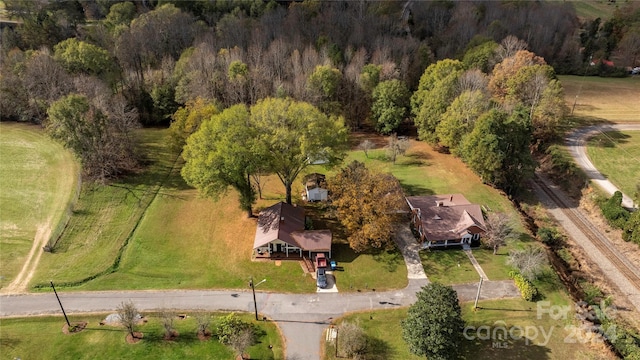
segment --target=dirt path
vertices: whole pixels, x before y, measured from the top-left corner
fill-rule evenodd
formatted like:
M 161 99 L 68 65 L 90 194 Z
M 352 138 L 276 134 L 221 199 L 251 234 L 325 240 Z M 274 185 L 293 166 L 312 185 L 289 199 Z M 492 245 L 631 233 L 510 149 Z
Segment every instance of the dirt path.
M 51 234 L 51 217 L 43 224 L 38 225 L 33 244 L 22 268 L 20 272 L 11 283 L 0 291 L 3 294 L 13 294 L 26 293 L 29 281 L 32 279 L 43 252 L 41 249 L 45 246 Z

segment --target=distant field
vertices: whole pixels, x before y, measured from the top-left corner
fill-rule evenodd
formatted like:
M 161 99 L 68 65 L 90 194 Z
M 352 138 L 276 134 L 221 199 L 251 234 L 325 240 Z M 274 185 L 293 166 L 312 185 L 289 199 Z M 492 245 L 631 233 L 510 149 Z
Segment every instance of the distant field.
M 588 143 L 587 152 L 589 157 L 597 169 L 626 194 L 632 197 L 636 191 L 636 185 L 640 183 L 640 132 L 635 131 L 624 131 L 622 132 L 610 132 L 599 135 L 590 139 Z
M 636 99 L 640 99 L 640 76 L 635 76 L 624 78 L 612 78 L 569 76 L 559 76 L 565 91 L 565 99 L 570 110 L 575 106 L 574 115 L 616 122 L 640 122 L 640 102 Z
M 0 122 L 0 287 L 6 287 L 19 272 L 31 248 L 37 233 L 46 242 L 51 229 L 56 227 L 77 184 L 78 168 L 73 156 L 59 144 L 49 139 L 38 126 L 12 123 Z M 40 246 L 34 251 L 41 252 Z
M 172 341 L 163 340 L 164 332 L 159 314 L 145 314 L 149 322 L 138 326 L 135 330 L 143 333 L 143 339 L 135 344 L 128 344 L 125 339 L 126 335 L 124 328 L 98 324 L 107 316 L 77 314 L 70 316 L 70 321 L 88 321 L 87 328 L 79 333 L 71 334 L 63 334 L 61 330 L 65 322 L 63 316 L 51 317 L 38 317 L 3 319 L 0 327 L 1 359 L 170 359 L 209 359 L 218 360 L 227 359 L 232 360 L 236 359 L 231 348 L 222 344 L 214 337 L 206 341 L 200 341 L 196 335 L 196 321 L 191 317 L 175 320 L 174 325 L 180 336 Z M 238 314 L 243 320 L 255 324 L 261 332 L 257 344 L 246 350 L 251 359 L 284 359 L 282 339 L 276 325 L 270 322 L 253 322 L 253 314 Z M 215 317 L 212 323 L 212 331 L 215 326 Z M 218 316 L 224 314 L 212 314 Z
M 584 19 L 594 19 L 599 18 L 603 19 L 603 22 L 610 18 L 613 14 L 613 12 L 621 5 L 614 3 L 612 3 L 606 0 L 582 0 L 578 1 L 571 1 L 575 9 L 578 16 Z M 624 4 L 623 1 L 619 3 Z

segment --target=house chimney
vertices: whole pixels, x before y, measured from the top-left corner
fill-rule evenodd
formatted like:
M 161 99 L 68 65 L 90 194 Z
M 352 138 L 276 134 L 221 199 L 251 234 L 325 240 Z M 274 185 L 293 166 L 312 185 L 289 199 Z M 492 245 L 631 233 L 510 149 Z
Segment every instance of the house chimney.
M 284 222 L 285 218 L 284 216 L 281 216 L 280 221 L 283 222 Z

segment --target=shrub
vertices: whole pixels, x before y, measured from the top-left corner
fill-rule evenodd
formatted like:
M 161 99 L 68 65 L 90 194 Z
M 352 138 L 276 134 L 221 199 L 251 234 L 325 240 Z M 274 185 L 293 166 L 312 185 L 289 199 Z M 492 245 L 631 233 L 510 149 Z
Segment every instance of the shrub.
M 524 276 L 512 270 L 509 274 L 514 280 L 515 284 L 520 291 L 522 298 L 528 301 L 533 301 L 539 297 L 539 293 L 536 287 L 528 280 Z
M 621 206 L 622 200 L 622 194 L 620 191 L 616 191 L 611 198 L 605 201 L 601 201 L 599 204 L 604 217 L 605 217 L 611 226 L 621 229 L 623 229 L 630 217 L 630 213 L 625 209 Z
M 537 236 L 541 242 L 549 246 L 554 247 L 559 246 L 563 244 L 565 240 L 564 235 L 557 230 L 557 228 L 542 227 L 537 230 Z

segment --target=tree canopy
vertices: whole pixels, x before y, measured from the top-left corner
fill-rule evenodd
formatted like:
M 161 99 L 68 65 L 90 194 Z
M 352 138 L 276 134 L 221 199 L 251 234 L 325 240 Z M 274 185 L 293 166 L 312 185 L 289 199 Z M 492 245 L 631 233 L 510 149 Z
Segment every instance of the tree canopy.
M 397 179 L 390 174 L 374 173 L 367 169 L 363 163 L 355 161 L 344 168 L 333 178 L 328 181 L 330 190 L 332 194 L 332 205 L 336 208 L 340 221 L 346 228 L 350 247 L 356 252 L 360 252 L 377 249 L 388 249 L 393 247 L 394 224 L 397 220 L 399 211 L 406 207 L 403 192 Z
M 389 134 L 396 131 L 398 127 L 404 119 L 407 112 L 410 94 L 408 89 L 402 81 L 395 79 L 380 82 L 374 89 L 372 95 L 373 102 L 372 107 L 372 117 L 375 123 L 377 131 L 383 134 Z
M 503 110 L 493 109 L 480 116 L 472 132 L 463 139 L 458 152 L 460 156 L 467 165 L 482 178 L 483 182 L 493 185 L 504 190 L 509 194 L 516 192 L 523 186 L 523 180 L 530 178 L 533 174 L 534 164 L 529 148 L 532 139 L 530 122 L 525 109 L 520 108 L 508 113 Z
M 463 338 L 462 333 L 464 326 L 464 322 L 461 316 L 461 310 L 456 292 L 449 286 L 445 286 L 438 283 L 432 283 L 423 287 L 417 294 L 417 301 L 409 307 L 407 318 L 402 321 L 403 338 L 408 345 L 411 352 L 419 356 L 425 356 L 429 359 L 442 360 L 455 358 L 458 353 L 459 345 Z
M 286 188 L 286 202 L 291 204 L 291 186 L 299 174 L 314 161 L 323 161 L 329 166 L 339 163 L 345 154 L 347 141 L 347 131 L 341 118 L 328 117 L 311 104 L 290 99 L 267 98 L 259 101 L 251 107 L 250 118 L 248 123 L 255 135 L 252 141 L 257 152 L 261 155 L 265 165 L 265 169 L 276 174 Z
M 255 192 L 250 179 L 250 175 L 257 170 L 261 158 L 250 144 L 256 135 L 253 129 L 247 126 L 249 119 L 249 112 L 245 105 L 240 104 L 231 107 L 203 122 L 198 131 L 189 137 L 183 152 L 183 156 L 186 162 L 181 171 L 183 177 L 188 184 L 194 186 L 207 196 L 216 198 L 231 186 L 238 192 L 240 200 L 240 207 L 252 217 L 252 206 L 255 201 Z
M 91 101 L 83 95 L 71 94 L 53 103 L 48 110 L 48 120 L 45 124 L 47 132 L 54 138 L 59 140 L 79 158 L 87 175 L 91 178 L 95 178 L 103 181 L 127 171 L 133 170 L 137 164 L 134 145 L 134 130 L 138 125 L 135 111 L 128 109 L 122 98 L 110 98 L 101 102 L 97 97 Z

